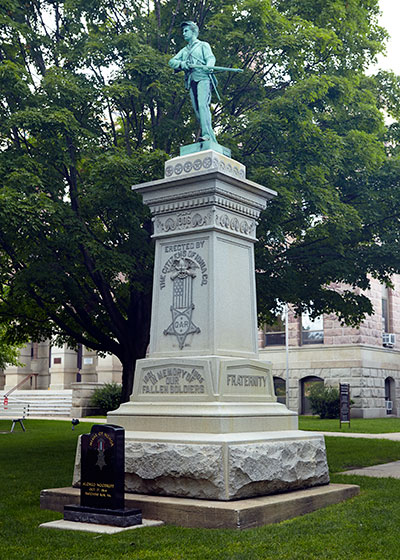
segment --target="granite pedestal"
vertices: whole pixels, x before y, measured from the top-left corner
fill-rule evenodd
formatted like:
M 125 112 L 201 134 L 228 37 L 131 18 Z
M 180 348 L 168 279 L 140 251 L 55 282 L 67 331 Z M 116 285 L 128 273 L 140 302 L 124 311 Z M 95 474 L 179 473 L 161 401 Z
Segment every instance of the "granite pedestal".
M 202 145 L 202 151 L 183 150 L 182 155 L 165 163 L 165 178 L 133 187 L 151 209 L 154 223 L 155 261 L 150 350 L 148 358 L 139 361 L 136 368 L 133 393 L 130 401 L 108 415 L 109 421 L 124 427 L 126 432 L 125 486 L 129 492 L 227 501 L 327 484 L 329 480 L 323 436 L 298 430 L 297 415 L 275 399 L 270 363 L 259 360 L 258 348 L 254 253 L 257 219 L 267 203 L 277 193 L 246 179 L 246 167 L 229 157 L 223 149 L 214 150 Z M 77 466 L 74 483 L 79 485 L 79 471 Z

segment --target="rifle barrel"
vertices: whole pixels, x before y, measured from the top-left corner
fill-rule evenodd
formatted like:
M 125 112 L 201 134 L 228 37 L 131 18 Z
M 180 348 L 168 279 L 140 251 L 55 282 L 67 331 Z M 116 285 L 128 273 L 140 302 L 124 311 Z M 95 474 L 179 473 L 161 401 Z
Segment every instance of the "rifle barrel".
M 215 66 L 211 69 L 218 71 L 222 71 L 239 72 L 243 72 L 243 69 L 226 67 Z
M 220 71 L 239 72 L 243 72 L 243 69 L 233 68 L 217 66 L 211 66 L 213 67 L 208 67 L 209 70 L 216 71 Z M 191 67 L 191 68 L 196 69 L 204 69 L 205 67 L 205 65 L 196 65 Z

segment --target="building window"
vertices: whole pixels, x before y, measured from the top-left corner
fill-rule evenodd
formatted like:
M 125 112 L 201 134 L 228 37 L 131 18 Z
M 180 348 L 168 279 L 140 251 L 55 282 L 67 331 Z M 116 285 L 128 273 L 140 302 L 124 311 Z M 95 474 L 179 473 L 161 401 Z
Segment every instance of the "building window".
M 323 386 L 324 384 L 323 379 L 317 376 L 309 376 L 300 380 L 301 398 L 301 414 L 305 415 L 309 415 L 313 414 L 309 398 L 310 394 L 311 387 L 315 384 L 319 384 Z
M 309 314 L 306 312 L 302 313 L 301 320 L 301 342 L 303 345 L 310 344 L 321 344 L 324 342 L 323 319 L 322 315 L 312 319 Z
M 284 312 L 280 315 L 279 315 L 273 323 L 265 326 L 265 346 L 285 345 L 285 335 Z
M 31 359 L 35 360 L 36 359 L 38 358 L 38 343 L 36 342 L 32 342 L 31 345 Z

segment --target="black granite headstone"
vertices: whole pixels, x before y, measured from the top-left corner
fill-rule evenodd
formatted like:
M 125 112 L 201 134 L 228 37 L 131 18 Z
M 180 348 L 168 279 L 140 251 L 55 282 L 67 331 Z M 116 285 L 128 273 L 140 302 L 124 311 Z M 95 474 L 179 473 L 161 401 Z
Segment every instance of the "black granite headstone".
M 93 425 L 90 434 L 83 434 L 81 438 L 81 505 L 96 508 L 119 509 L 124 508 L 124 450 L 125 440 L 123 427 L 108 425 Z
M 109 424 L 103 425 L 93 425 L 90 434 L 82 434 L 81 439 L 81 481 L 80 506 L 72 505 L 64 506 L 64 520 L 114 525 L 125 527 L 140 524 L 142 520 L 141 510 L 132 509 L 124 510 L 124 472 L 125 440 L 123 428 Z

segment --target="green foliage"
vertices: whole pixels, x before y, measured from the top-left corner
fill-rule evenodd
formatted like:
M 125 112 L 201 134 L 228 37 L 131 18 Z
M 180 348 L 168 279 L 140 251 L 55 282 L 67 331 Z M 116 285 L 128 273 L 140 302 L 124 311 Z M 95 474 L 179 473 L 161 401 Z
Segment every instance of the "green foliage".
M 211 0 L 207 2 L 160 0 L 150 4 L 131 0 L 114 0 L 21 2 L 9 0 L 0 7 L 0 263 L 0 319 L 9 321 L 8 336 L 16 343 L 30 337 L 36 340 L 53 335 L 61 342 L 116 354 L 123 364 L 123 400 L 130 396 L 136 359 L 144 357 L 149 339 L 153 253 L 151 216 L 130 186 L 162 176 L 163 162 L 195 138 L 195 120 L 181 78 L 170 71 L 166 61 L 182 46 L 180 23 L 190 18 L 199 22 L 201 38 L 211 43 L 219 65 L 243 68 L 242 74 L 220 76 L 221 101 L 213 106 L 214 122 L 220 143 L 230 147 L 235 158 L 246 164 L 249 177 L 279 192 L 263 214 L 257 233 L 256 262 L 260 318 L 270 320 L 280 302 L 290 302 L 298 312 L 308 308 L 314 314 L 337 312 L 342 319 L 355 325 L 373 310 L 366 293 L 371 275 L 388 283 L 391 274 L 400 270 L 399 219 L 400 198 L 398 125 L 384 126 L 382 108 L 396 119 L 400 113 L 399 78 L 385 72 L 368 78 L 363 71 L 384 47 L 385 32 L 378 26 L 378 0 L 301 0 Z
M 119 384 L 113 382 L 111 383 L 107 383 L 100 387 L 95 390 L 92 396 L 91 400 L 91 404 L 96 407 L 100 409 L 100 414 L 106 414 L 110 411 L 117 409 L 121 402 L 122 388 Z
M 315 383 L 310 387 L 309 399 L 312 412 L 319 415 L 321 419 L 326 419 L 339 418 L 340 406 L 340 401 L 339 390 L 335 387 L 325 386 L 321 383 Z
M 9 365 L 21 366 L 22 364 L 19 359 L 19 351 L 17 347 L 7 342 L 6 333 L 6 328 L 4 325 L 0 325 L 0 370 L 5 369 Z

